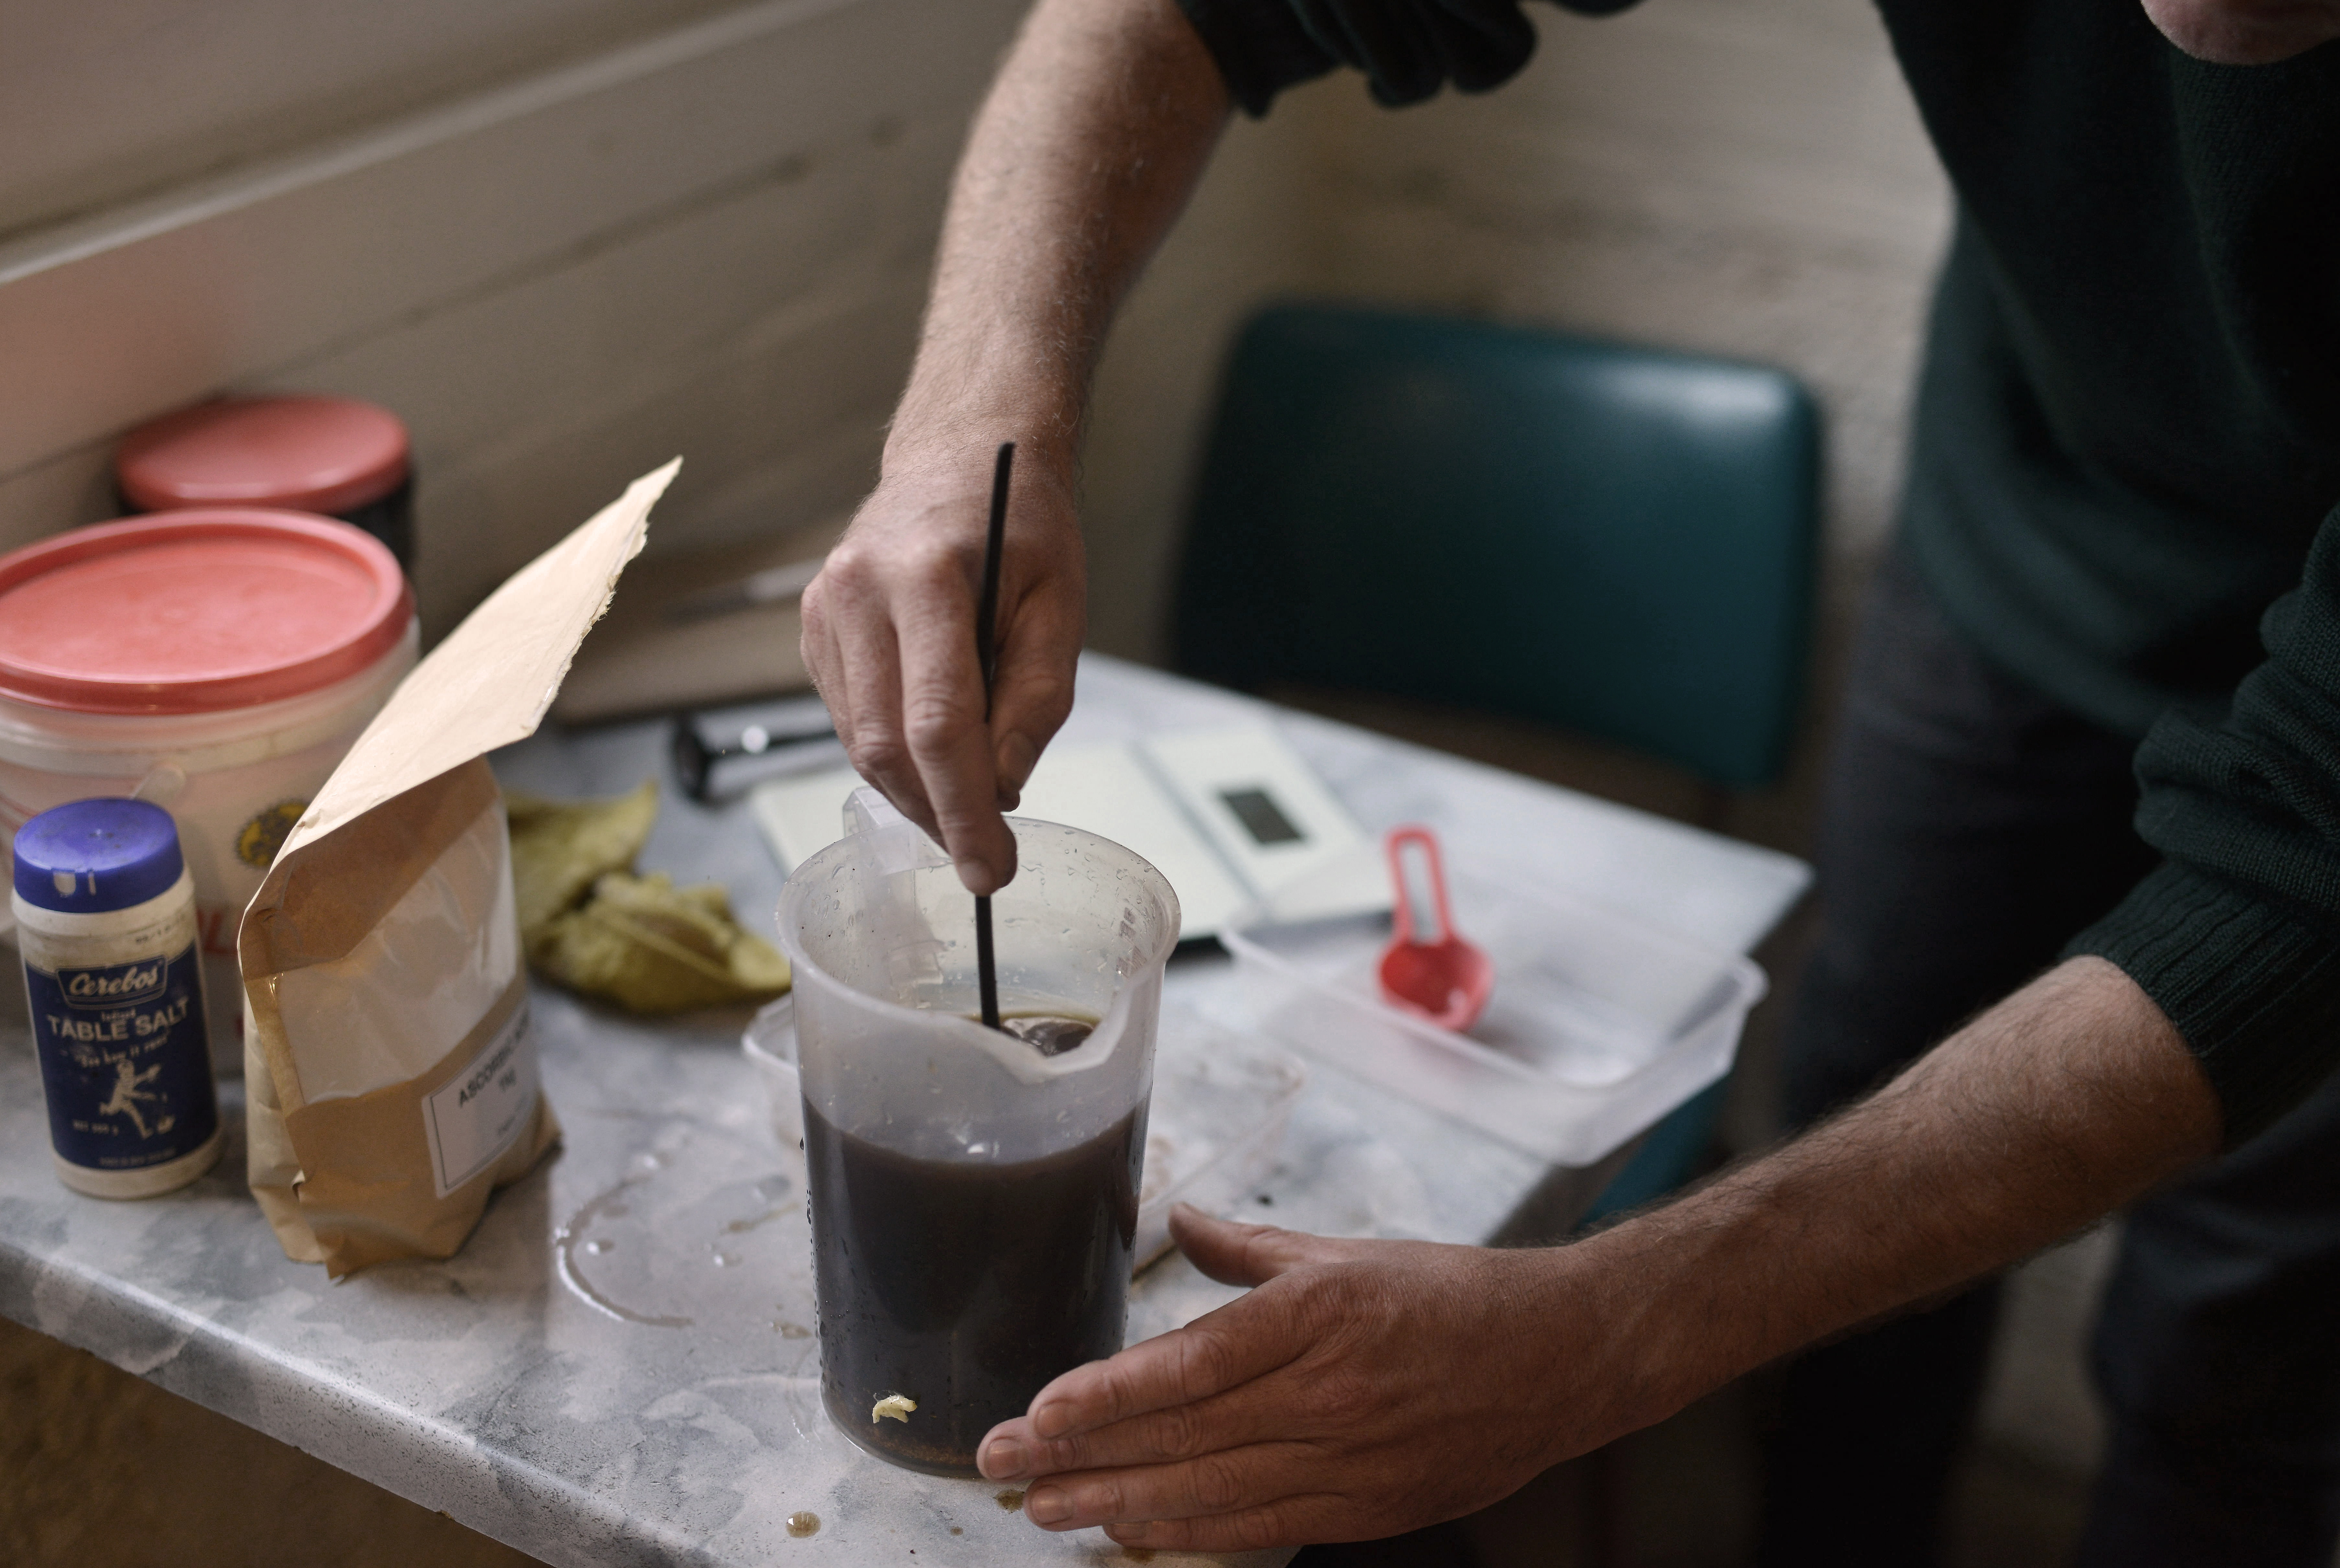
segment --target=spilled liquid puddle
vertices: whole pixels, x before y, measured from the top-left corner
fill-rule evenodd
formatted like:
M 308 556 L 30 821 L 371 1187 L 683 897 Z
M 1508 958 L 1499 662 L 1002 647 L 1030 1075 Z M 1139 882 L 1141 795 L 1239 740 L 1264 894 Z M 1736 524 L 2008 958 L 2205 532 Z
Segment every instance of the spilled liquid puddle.
M 1013 1512 L 1022 1509 L 1026 1493 L 1020 1489 L 1007 1488 L 995 1494 L 995 1500 L 1002 1510 Z
M 818 1514 L 808 1511 L 799 1511 L 789 1515 L 785 1522 L 786 1532 L 791 1538 L 801 1539 L 810 1537 L 819 1530 L 821 1522 Z
M 808 1321 L 813 1302 L 808 1237 L 798 1176 L 770 1169 L 779 1156 L 768 1142 L 701 1127 L 666 1137 L 659 1149 L 633 1157 L 623 1177 L 580 1206 L 553 1234 L 560 1278 L 574 1296 L 606 1317 L 641 1327 L 751 1329 L 793 1341 L 812 1339 Z M 739 1172 L 761 1167 L 767 1174 L 741 1180 Z
M 629 1190 L 649 1179 L 648 1174 L 623 1178 L 616 1186 L 585 1203 L 568 1221 L 555 1231 L 555 1246 L 562 1279 L 575 1294 L 607 1315 L 620 1320 L 650 1326 L 677 1328 L 691 1326 L 691 1317 L 653 1315 L 638 1312 L 608 1296 L 588 1279 L 577 1262 L 580 1250 L 597 1257 L 613 1251 L 618 1244 L 608 1236 L 580 1239 L 597 1220 L 615 1221 L 630 1216 L 630 1208 L 622 1201 Z
M 780 1218 L 796 1210 L 792 1208 L 778 1208 L 775 1207 L 759 1215 L 748 1218 L 732 1220 L 723 1227 L 723 1233 L 727 1235 L 746 1234 L 775 1219 Z M 786 1178 L 777 1179 L 786 1181 Z

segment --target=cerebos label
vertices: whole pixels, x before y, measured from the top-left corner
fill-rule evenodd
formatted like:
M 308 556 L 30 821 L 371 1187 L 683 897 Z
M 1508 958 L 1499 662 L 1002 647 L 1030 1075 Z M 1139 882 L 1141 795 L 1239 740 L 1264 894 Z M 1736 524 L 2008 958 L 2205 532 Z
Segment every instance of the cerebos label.
M 25 966 L 27 991 L 56 1152 L 69 1163 L 94 1169 L 127 1171 L 164 1164 L 199 1149 L 217 1129 L 217 1113 L 205 1034 L 197 950 L 192 942 L 178 954 L 93 968 Z

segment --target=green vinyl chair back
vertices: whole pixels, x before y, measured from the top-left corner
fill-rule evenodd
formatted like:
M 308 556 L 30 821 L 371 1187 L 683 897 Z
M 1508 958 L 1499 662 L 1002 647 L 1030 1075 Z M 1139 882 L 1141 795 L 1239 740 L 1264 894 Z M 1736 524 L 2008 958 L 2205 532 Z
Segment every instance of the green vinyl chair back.
M 1803 684 L 1815 565 L 1819 427 L 1811 398 L 1784 371 L 1543 331 L 1334 306 L 1273 306 L 1252 320 L 1236 342 L 1198 483 L 1175 616 L 1175 662 L 1185 672 L 1242 689 L 1283 682 L 1374 692 L 1538 720 L 1643 750 L 1726 786 L 1762 785 L 1782 770 Z

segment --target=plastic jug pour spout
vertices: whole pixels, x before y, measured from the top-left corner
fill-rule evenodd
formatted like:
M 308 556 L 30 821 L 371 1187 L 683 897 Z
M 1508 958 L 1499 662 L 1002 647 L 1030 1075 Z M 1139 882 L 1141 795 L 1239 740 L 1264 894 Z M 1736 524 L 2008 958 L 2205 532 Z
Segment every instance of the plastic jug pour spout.
M 1437 840 L 1426 827 L 1408 826 L 1393 829 L 1384 840 L 1393 884 L 1393 939 L 1380 957 L 1376 973 L 1383 1001 L 1453 1031 L 1465 1031 L 1476 1022 L 1492 997 L 1495 971 L 1487 953 L 1461 936 L 1454 927 Z M 1437 918 L 1433 935 L 1425 936 L 1406 868 L 1406 850 L 1419 848 L 1425 862 L 1428 885 Z

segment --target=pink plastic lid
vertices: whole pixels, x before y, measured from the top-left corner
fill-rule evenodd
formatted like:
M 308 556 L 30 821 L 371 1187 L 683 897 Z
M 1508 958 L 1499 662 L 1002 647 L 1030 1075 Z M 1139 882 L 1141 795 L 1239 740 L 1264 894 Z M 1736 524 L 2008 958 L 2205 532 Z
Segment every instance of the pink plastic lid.
M 332 396 L 219 399 L 165 415 L 127 433 L 116 453 L 116 473 L 124 496 L 134 506 L 152 510 L 227 505 L 262 506 L 330 514 L 351 511 L 388 495 L 407 478 L 410 446 L 405 427 L 393 414 L 373 404 Z
M 75 529 L 0 557 L 0 696 L 58 709 L 103 714 L 188 714 L 250 706 L 299 696 L 360 674 L 398 645 L 414 614 L 410 589 L 390 550 L 359 529 L 330 518 L 258 508 L 181 510 Z

